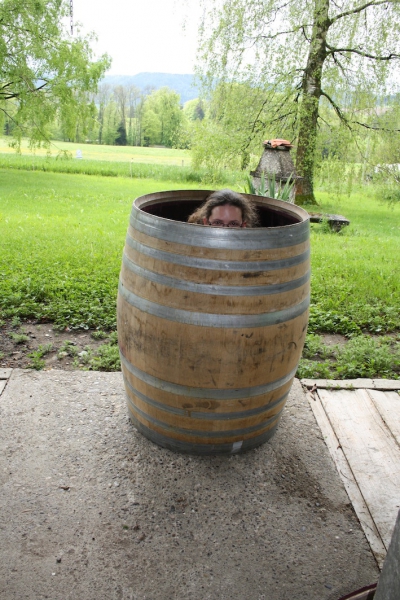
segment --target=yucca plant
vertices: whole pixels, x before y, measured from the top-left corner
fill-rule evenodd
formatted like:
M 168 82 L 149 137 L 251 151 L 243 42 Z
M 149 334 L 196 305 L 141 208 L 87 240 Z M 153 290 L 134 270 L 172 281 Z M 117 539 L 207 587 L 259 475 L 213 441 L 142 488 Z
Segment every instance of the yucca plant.
M 261 173 L 260 186 L 257 188 L 249 174 L 247 177 L 247 183 L 245 187 L 245 192 L 251 194 L 267 197 L 275 198 L 283 201 L 292 202 L 290 198 L 295 182 L 290 175 L 283 188 L 276 184 L 275 174 L 271 175 L 267 175 L 267 181 L 264 173 Z

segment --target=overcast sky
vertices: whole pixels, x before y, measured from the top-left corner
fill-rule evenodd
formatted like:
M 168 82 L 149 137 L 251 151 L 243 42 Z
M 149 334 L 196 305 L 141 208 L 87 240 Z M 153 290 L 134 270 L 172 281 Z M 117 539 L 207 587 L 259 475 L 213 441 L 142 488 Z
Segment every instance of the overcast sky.
M 83 32 L 95 31 L 98 36 L 98 43 L 93 45 L 98 55 L 106 51 L 112 58 L 112 65 L 108 74 L 133 75 L 142 72 L 193 73 L 196 51 L 198 23 L 200 13 L 197 2 L 193 0 L 106 0 L 73 0 L 74 14 L 74 22 L 78 21 L 83 24 Z M 186 31 L 182 28 L 186 20 Z

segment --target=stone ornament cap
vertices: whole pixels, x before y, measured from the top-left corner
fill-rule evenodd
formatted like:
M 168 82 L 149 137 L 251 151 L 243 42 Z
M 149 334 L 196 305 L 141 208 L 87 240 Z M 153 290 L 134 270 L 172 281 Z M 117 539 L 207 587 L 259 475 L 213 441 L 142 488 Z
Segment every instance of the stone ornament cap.
M 279 139 L 266 140 L 262 143 L 266 148 L 283 149 L 288 149 L 294 146 L 288 141 L 290 140 L 281 139 L 277 138 Z

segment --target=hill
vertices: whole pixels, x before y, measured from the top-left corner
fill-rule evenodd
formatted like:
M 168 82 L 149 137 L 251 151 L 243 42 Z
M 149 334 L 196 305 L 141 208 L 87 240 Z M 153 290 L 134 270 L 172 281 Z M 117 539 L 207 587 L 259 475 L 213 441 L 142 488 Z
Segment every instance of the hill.
M 119 75 L 111 75 L 104 77 L 101 83 L 105 83 L 114 86 L 120 85 L 129 86 L 133 85 L 143 90 L 147 87 L 151 87 L 158 89 L 167 86 L 180 94 L 182 104 L 189 100 L 199 97 L 199 89 L 194 82 L 194 75 L 188 74 L 180 74 L 158 73 L 143 72 L 133 76 Z

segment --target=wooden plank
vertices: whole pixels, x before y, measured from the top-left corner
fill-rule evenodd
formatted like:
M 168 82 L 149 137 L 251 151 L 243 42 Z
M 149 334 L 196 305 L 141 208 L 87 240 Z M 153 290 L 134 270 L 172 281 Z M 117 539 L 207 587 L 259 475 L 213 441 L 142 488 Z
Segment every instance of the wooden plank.
M 8 369 L 0 369 L 0 380 L 8 379 L 11 376 L 12 370 L 11 368 L 6 368 Z
M 320 389 L 365 389 L 388 390 L 394 390 L 392 391 L 400 390 L 400 380 L 366 379 L 358 378 L 360 379 L 346 380 L 311 379 L 302 379 L 301 383 L 308 388 L 312 388 L 315 384 Z
M 400 449 L 390 432 L 387 428 L 366 390 L 358 390 L 351 392 L 343 390 L 337 391 L 320 390 L 319 393 L 323 406 L 342 448 L 362 494 L 386 548 L 389 544 L 400 503 Z
M 365 379 L 343 380 L 315 379 L 304 379 L 300 381 L 304 385 L 309 388 L 313 387 L 315 385 L 320 389 L 347 389 L 370 388 L 374 387 L 372 379 Z
M 374 389 L 381 390 L 391 390 L 396 391 L 400 390 L 400 381 L 398 380 L 393 380 L 375 379 L 374 381 L 373 379 L 374 385 Z
M 370 390 L 368 390 L 368 393 L 386 425 L 391 432 L 397 443 L 400 447 L 400 396 L 397 392 Z
M 386 555 L 386 550 L 384 545 L 359 488 L 339 442 L 331 425 L 317 393 L 313 394 L 307 393 L 306 395 L 308 399 L 316 420 L 320 428 L 326 444 L 340 476 L 350 500 L 353 506 L 372 551 L 379 566 L 381 569 Z

